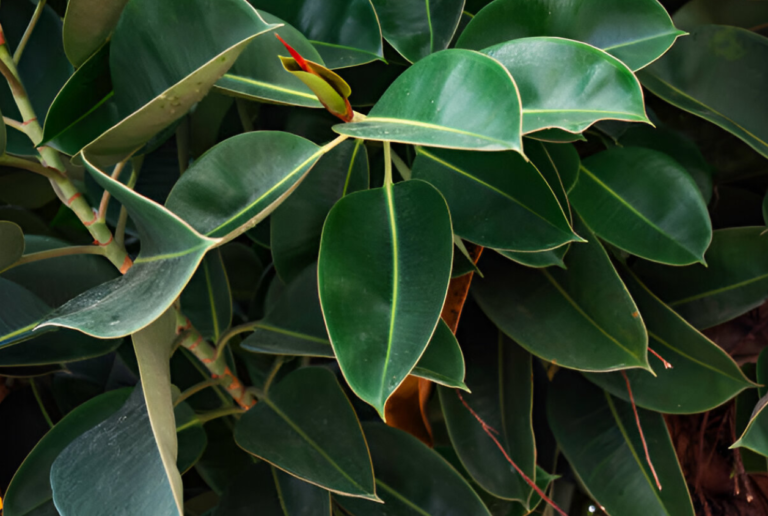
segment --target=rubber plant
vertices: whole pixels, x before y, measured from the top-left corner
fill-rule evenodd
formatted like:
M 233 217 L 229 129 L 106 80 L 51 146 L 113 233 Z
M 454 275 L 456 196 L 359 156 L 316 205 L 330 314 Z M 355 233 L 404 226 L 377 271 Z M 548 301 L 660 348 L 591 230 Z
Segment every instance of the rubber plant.
M 0 202 L 0 504 L 4 516 L 234 516 L 487 516 L 608 514 L 615 516 L 714 514 L 711 494 L 681 447 L 720 421 L 718 463 L 746 509 L 764 515 L 768 420 L 763 388 L 768 372 L 760 307 L 768 297 L 768 239 L 765 228 L 768 140 L 767 10 L 756 3 L 691 0 L 670 17 L 682 2 L 645 0 L 299 0 L 4 0 L 0 6 Z M 678 430 L 703 414 L 703 426 L 682 436 Z

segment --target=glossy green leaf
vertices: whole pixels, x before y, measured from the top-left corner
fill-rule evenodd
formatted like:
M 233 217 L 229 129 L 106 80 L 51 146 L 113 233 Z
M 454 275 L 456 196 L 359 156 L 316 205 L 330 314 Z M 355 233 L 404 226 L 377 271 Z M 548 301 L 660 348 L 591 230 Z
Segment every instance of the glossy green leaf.
M 718 0 L 692 0 L 687 2 L 674 13 L 673 20 L 676 26 L 682 30 L 691 31 L 700 26 L 714 24 L 734 26 L 756 31 L 768 22 L 768 5 L 764 2 L 757 2 L 750 0 L 731 0 L 727 2 L 722 2 Z
M 178 448 L 178 452 L 176 462 L 176 466 L 179 472 L 183 475 L 196 464 L 204 452 L 207 445 L 207 436 L 202 423 L 195 414 L 193 409 L 187 403 L 183 402 L 174 408 L 174 417 L 176 425 Z
M 109 507 L 110 514 L 117 516 L 141 514 L 151 514 L 161 516 L 182 515 L 181 510 L 177 506 L 153 433 L 141 388 L 136 388 L 125 404 L 110 417 L 73 440 L 53 462 L 50 478 L 55 506 L 62 516 L 78 516 L 103 513 L 104 507 Z
M 525 266 L 535 268 L 544 268 L 552 266 L 556 266 L 565 269 L 566 267 L 563 260 L 566 254 L 569 249 L 569 245 L 565 245 L 551 250 L 538 252 L 517 252 L 513 251 L 497 250 L 497 252 L 506 258 Z
M 67 57 L 74 67 L 80 68 L 99 48 L 109 37 L 115 28 L 122 12 L 129 0 L 72 0 L 67 3 L 67 9 L 63 24 L 63 44 Z
M 413 167 L 413 177 L 430 183 L 442 193 L 449 206 L 455 233 L 460 237 L 481 246 L 520 251 L 533 251 L 553 249 L 569 242 L 581 240 L 574 233 L 552 189 L 535 167 L 518 153 L 504 152 L 478 154 L 474 152 L 419 148 Z
M 268 131 L 247 133 L 230 138 L 212 148 L 189 169 L 175 185 L 166 202 L 166 207 L 202 234 L 216 238 L 232 239 L 249 229 L 265 218 L 296 189 L 305 176 L 326 150 L 305 139 L 290 133 Z
M 224 0 L 216 3 L 216 9 L 212 9 L 206 0 L 175 0 L 160 2 L 149 0 L 134 0 L 127 4 L 111 38 L 109 60 L 117 110 L 122 120 L 84 148 L 84 152 L 96 166 L 107 166 L 121 160 L 130 153 L 140 148 L 154 136 L 186 113 L 192 105 L 199 101 L 222 75 L 227 72 L 239 55 L 254 38 L 277 27 L 268 24 L 243 0 Z
M 653 465 L 663 489 L 658 490 L 644 455 L 643 446 L 631 404 L 613 398 L 573 372 L 561 371 L 557 375 L 549 395 L 547 409 L 549 424 L 563 453 L 588 493 L 607 513 L 625 516 L 645 516 L 649 514 L 672 516 L 694 516 L 691 499 L 667 429 L 661 414 L 638 408 L 641 425 Z
M 751 421 L 752 414 L 761 396 L 758 389 L 745 390 L 737 396 L 735 400 L 735 435 L 739 436 L 742 435 Z M 744 467 L 747 472 L 752 472 L 765 473 L 768 469 L 768 463 L 766 457 L 755 452 L 747 448 L 742 447 L 739 451 Z M 756 364 L 752 363 L 746 363 L 741 368 L 744 374 L 751 380 L 756 380 Z
M 640 83 L 629 68 L 619 60 L 599 49 L 581 42 L 551 37 L 539 37 L 513 40 L 487 48 L 481 51 L 503 64 L 514 78 L 519 90 L 523 108 L 523 134 L 543 130 L 557 128 L 570 133 L 581 133 L 598 120 L 607 119 L 640 122 L 647 122 Z M 590 77 L 585 85 L 584 76 Z
M 464 5 L 464 0 L 453 0 L 431 3 L 425 0 L 372 0 L 380 22 L 383 36 L 404 58 L 413 63 L 433 53 L 448 47 L 458 26 Z
M 463 355 L 457 339 L 446 323 L 441 319 L 438 324 L 426 350 L 412 371 L 412 375 L 427 379 L 444 386 L 468 390 L 464 382 L 465 376 L 465 364 Z
M 248 0 L 256 9 L 262 9 L 284 20 L 303 33 L 316 48 L 326 65 L 333 69 L 359 65 L 383 58 L 381 32 L 376 14 L 370 0 L 329 0 L 321 6 L 310 0 L 288 0 L 281 2 L 275 2 L 271 0 Z
M 141 250 L 133 265 L 124 276 L 103 284 L 83 293 L 57 309 L 44 324 L 76 329 L 84 333 L 102 338 L 113 338 L 133 333 L 145 327 L 160 316 L 177 298 L 193 274 L 207 250 L 218 242 L 201 235 L 168 210 L 131 190 L 98 170 L 86 160 L 87 169 L 95 180 L 125 206 L 140 235 L 142 243 Z
M 650 260 L 673 265 L 687 265 L 697 262 L 705 263 L 703 257 L 712 237 L 712 229 L 706 205 L 693 179 L 679 163 L 665 154 L 653 150 L 636 147 L 616 147 L 589 157 L 582 164 L 577 182 L 569 193 L 569 199 L 579 215 L 595 234 L 610 243 L 630 253 Z
M 619 0 L 570 0 L 554 5 L 545 0 L 502 0 L 493 2 L 477 13 L 462 34 L 457 43 L 458 47 L 479 50 L 505 41 L 527 37 L 546 36 L 565 38 L 584 42 L 604 50 L 625 63 L 634 71 L 642 68 L 657 59 L 666 52 L 683 32 L 676 29 L 664 8 L 655 0 L 638 0 L 630 3 Z
M 662 302 L 629 271 L 622 276 L 643 317 L 649 336 L 649 346 L 673 366 L 668 370 L 656 359 L 651 359 L 656 376 L 646 371 L 633 370 L 625 372 L 631 384 L 635 402 L 639 406 L 662 413 L 687 414 L 707 411 L 719 406 L 754 384 L 746 378 L 732 358 L 716 344 L 699 332 Z M 587 378 L 616 397 L 630 401 L 624 377 L 618 373 L 587 373 Z
M 122 389 L 107 392 L 81 405 L 65 416 L 32 450 L 14 476 L 5 494 L 3 511 L 6 516 L 49 516 L 58 514 L 53 503 L 50 476 L 51 468 L 57 456 L 75 439 L 116 412 L 130 395 L 130 389 Z
M 272 469 L 267 463 L 262 462 L 257 464 L 252 464 L 228 486 L 212 516 L 251 516 L 257 511 L 260 516 L 285 516 L 275 484 Z
M 310 61 L 299 62 L 292 57 L 286 57 L 280 56 L 279 58 L 285 70 L 301 81 L 309 88 L 324 107 L 332 114 L 340 118 L 345 122 L 351 121 L 355 115 L 348 100 L 351 90 L 348 84 L 337 74 L 323 65 Z
M 0 347 L 3 348 L 30 338 L 37 325 L 51 312 L 51 307 L 33 293 L 21 286 L 0 277 Z M 43 333 L 46 331 L 39 329 L 37 333 Z
M 331 516 L 332 504 L 330 492 L 276 469 L 272 468 L 275 484 L 286 516 Z
M 587 141 L 583 134 L 579 133 L 574 134 L 557 128 L 552 128 L 550 129 L 544 129 L 527 135 L 528 138 L 548 143 L 571 143 L 579 141 Z
M 0 221 L 0 272 L 14 264 L 24 253 L 25 244 L 23 231 L 17 224 L 7 221 Z
M 648 148 L 662 152 L 673 158 L 686 169 L 696 183 L 704 199 L 705 203 L 709 203 L 712 196 L 713 184 L 711 168 L 701 153 L 696 144 L 681 134 L 672 130 L 663 128 L 655 128 L 639 125 L 628 128 L 619 139 L 619 143 L 623 146 L 632 146 Z
M 333 492 L 376 500 L 372 468 L 366 442 L 354 411 L 332 373 L 325 368 L 302 368 L 290 374 L 263 397 L 258 404 L 243 415 L 235 427 L 235 440 L 243 449 L 289 473 Z
M 478 496 L 456 470 L 445 461 L 441 456 L 407 433 L 379 423 L 367 423 L 363 425 L 370 447 L 376 475 L 377 492 L 384 504 L 344 497 L 335 498 L 351 516 L 420 516 L 444 513 L 448 510 L 457 514 L 477 516 L 491 516 Z
M 175 311 L 171 308 L 151 324 L 145 328 L 132 335 L 133 345 L 140 374 L 140 378 L 146 409 L 155 443 L 160 456 L 165 474 L 166 482 L 170 485 L 179 514 L 183 513 L 183 488 L 180 471 L 177 467 L 178 446 L 168 359 L 172 354 L 177 340 Z
M 387 90 L 363 121 L 333 126 L 336 132 L 358 138 L 409 143 L 429 146 L 491 151 L 522 149 L 521 134 L 522 119 L 519 94 L 514 80 L 503 66 L 493 59 L 475 52 L 451 49 L 428 56 L 404 72 Z
M 764 227 L 728 228 L 714 231 L 712 242 L 705 256 L 708 267 L 699 264 L 683 268 L 674 268 L 643 261 L 637 263 L 634 269 L 644 283 L 664 302 L 698 329 L 705 329 L 725 322 L 760 306 L 768 297 L 768 265 L 763 258 L 768 252 L 768 237 L 762 235 Z
M 422 181 L 413 180 L 372 190 L 354 193 L 342 198 L 330 211 L 323 230 L 318 270 L 319 295 L 330 339 L 343 374 L 354 392 L 383 415 L 386 401 L 414 367 L 426 348 L 437 324 L 450 279 L 453 245 L 450 215 L 444 199 L 434 187 Z
M 736 415 L 737 421 L 737 431 L 741 430 L 741 434 L 738 440 L 733 444 L 731 448 L 742 448 L 759 454 L 768 457 L 768 412 L 764 411 L 768 398 L 766 391 L 766 382 L 768 379 L 768 354 L 764 349 L 759 356 L 756 368 L 756 379 L 759 386 L 756 393 L 751 394 L 751 399 L 757 401 L 748 409 L 753 409 L 748 419 L 748 423 L 743 429 L 739 428 L 740 413 Z M 737 407 L 737 411 L 742 407 Z
M 286 48 L 277 38 L 264 37 L 257 39 L 246 48 L 229 71 L 215 83 L 216 89 L 225 93 L 252 100 L 266 101 L 275 103 L 317 108 L 322 107 L 315 95 L 303 82 L 285 71 L 278 56 L 290 57 L 290 54 Z M 279 18 L 261 10 L 260 16 L 269 24 L 283 24 L 275 31 L 305 59 L 324 65 L 322 58 L 313 45 L 296 29 Z
M 233 315 L 232 298 L 226 273 L 219 250 L 214 250 L 206 255 L 202 262 L 182 293 L 180 298 L 182 310 L 191 321 L 194 327 L 206 338 L 216 342 L 224 331 L 228 329 L 231 324 Z
M 48 109 L 58 92 L 70 76 L 73 70 L 65 55 L 62 40 L 62 20 L 49 4 L 44 6 L 33 31 L 30 36 L 17 68 L 19 76 L 25 88 L 31 105 L 41 126 L 44 122 Z M 17 49 L 35 10 L 35 3 L 26 1 L 0 3 L 0 17 L 3 27 L 3 35 L 11 54 Z M 9 127 L 7 131 L 7 140 L 6 151 L 11 154 L 31 156 L 38 156 L 37 152 L 29 137 L 21 131 Z M 0 84 L 0 108 L 2 115 L 22 123 L 27 116 L 21 115 L 6 81 L 2 80 Z
M 482 325 L 472 325 L 472 332 L 459 330 L 468 364 L 467 384 L 472 393 L 462 395 L 467 404 L 489 425 L 497 431 L 499 440 L 513 461 L 531 478 L 535 478 L 535 446 L 532 422 L 533 393 L 531 355 L 508 339 L 487 318 Z M 440 387 L 439 391 L 441 403 L 451 441 L 462 463 L 475 481 L 492 495 L 508 500 L 515 500 L 527 507 L 531 489 L 522 477 L 512 468 L 496 445 L 452 389 Z
M 649 369 L 647 358 L 647 334 L 636 306 L 614 268 L 609 257 L 594 235 L 576 218 L 575 229 L 587 238 L 588 243 L 574 244 L 566 257 L 567 270 L 551 269 L 531 269 L 519 266 L 492 253 L 480 260 L 486 278 L 475 278 L 472 285 L 475 298 L 483 310 L 498 327 L 527 350 L 543 359 L 565 367 L 589 371 L 607 371 L 629 368 Z
M 705 26 L 694 29 L 689 37 L 684 38 L 661 59 L 638 75 L 644 86 L 656 95 L 673 105 L 711 122 L 740 138 L 763 156 L 768 157 L 768 129 L 761 114 L 768 110 L 768 100 L 764 94 L 767 72 L 763 65 L 768 59 L 768 39 L 744 29 L 724 26 Z
M 58 93 L 48 111 L 43 132 L 43 142 L 66 154 L 74 155 L 108 129 L 120 121 L 115 102 L 109 66 L 110 44 L 105 44 L 80 66 Z
M 344 142 L 321 158 L 296 190 L 273 214 L 270 220 L 271 228 L 271 245 L 273 260 L 278 273 L 283 280 L 289 283 L 303 270 L 309 265 L 317 261 L 322 227 L 328 213 L 332 207 L 341 197 L 355 191 L 368 189 L 369 173 L 367 152 L 362 140 Z

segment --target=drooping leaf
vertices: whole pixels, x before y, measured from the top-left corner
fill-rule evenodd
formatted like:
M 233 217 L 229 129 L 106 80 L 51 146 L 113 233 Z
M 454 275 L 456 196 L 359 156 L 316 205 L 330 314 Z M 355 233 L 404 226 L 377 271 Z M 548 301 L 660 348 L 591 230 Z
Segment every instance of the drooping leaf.
M 57 309 L 44 324 L 76 329 L 84 333 L 102 338 L 113 338 L 128 335 L 145 327 L 160 316 L 176 299 L 188 282 L 207 250 L 218 242 L 201 235 L 172 213 L 158 204 L 136 193 L 101 172 L 86 160 L 86 167 L 93 178 L 127 209 L 129 215 L 137 227 L 142 243 L 141 251 L 134 264 L 124 276 L 98 286 L 81 294 Z
M 104 393 L 84 403 L 65 416 L 32 450 L 14 476 L 5 494 L 3 511 L 6 516 L 49 516 L 58 514 L 53 503 L 50 476 L 51 468 L 57 456 L 75 439 L 116 412 L 130 395 L 130 389 L 121 389 Z
M 704 329 L 723 323 L 759 306 L 768 298 L 768 264 L 762 259 L 768 252 L 768 238 L 760 234 L 765 230 L 761 227 L 744 227 L 718 230 L 713 232 L 712 242 L 705 256 L 707 267 L 699 264 L 683 268 L 666 266 L 644 261 L 637 263 L 633 268 L 642 281 L 665 303 L 698 329 Z
M 649 347 L 658 353 L 673 366 L 668 370 L 655 359 L 655 376 L 646 371 L 632 370 L 625 373 L 630 381 L 636 405 L 659 412 L 682 414 L 707 411 L 719 406 L 754 384 L 745 377 L 733 359 L 718 346 L 696 330 L 662 302 L 629 271 L 625 270 L 622 277 L 639 309 L 649 333 Z M 587 378 L 617 397 L 629 402 L 629 396 L 624 378 L 618 373 L 586 373 Z
M 449 205 L 455 234 L 480 246 L 521 251 L 549 250 L 580 239 L 572 230 L 564 212 L 550 187 L 536 168 L 516 152 L 502 152 L 477 154 L 473 152 L 436 149 L 426 149 L 419 147 L 413 167 L 413 177 L 430 183 L 442 193 Z
M 416 364 L 426 348 L 437 324 L 450 277 L 453 249 L 453 237 L 449 212 L 444 199 L 433 186 L 416 180 L 348 195 L 340 200 L 329 213 L 323 230 L 318 271 L 319 295 L 330 339 L 343 374 L 353 391 L 382 414 L 386 400 Z
M 604 50 L 625 63 L 634 71 L 642 68 L 662 56 L 683 32 L 676 29 L 664 8 L 655 0 L 640 0 L 629 3 L 618 0 L 572 0 L 554 5 L 545 0 L 503 0 L 493 2 L 477 13 L 462 34 L 457 43 L 458 47 L 479 50 L 505 41 L 527 37 L 546 36 L 565 38 L 584 42 Z
M 628 128 L 619 139 L 619 143 L 624 146 L 632 146 L 648 148 L 662 152 L 673 158 L 686 169 L 696 183 L 706 204 L 710 202 L 712 195 L 713 184 L 711 168 L 696 145 L 681 134 L 672 130 L 663 128 L 655 128 L 639 125 Z
M 439 52 L 421 60 L 398 77 L 362 121 L 334 126 L 336 132 L 358 138 L 462 149 L 494 151 L 522 149 L 521 134 L 522 117 L 519 96 L 514 80 L 503 66 L 493 59 L 475 52 L 452 49 Z
M 84 0 L 73 0 L 68 2 L 63 24 L 63 44 L 68 60 L 77 68 L 81 67 L 99 48 L 109 37 L 117 25 L 120 16 L 128 0 L 108 0 L 104 1 Z
M 376 14 L 370 0 L 333 0 L 326 2 L 321 6 L 309 0 L 289 0 L 277 3 L 271 0 L 248 0 L 256 9 L 262 9 L 284 20 L 303 33 L 319 52 L 327 66 L 333 69 L 359 65 L 383 58 L 381 32 Z
M 70 76 L 73 70 L 65 55 L 62 40 L 62 20 L 49 4 L 43 7 L 34 30 L 31 34 L 17 66 L 19 77 L 24 86 L 39 123 L 43 125 L 47 111 L 58 92 Z M 0 17 L 3 27 L 3 37 L 11 53 L 17 49 L 35 10 L 35 3 L 31 2 L 22 1 L 0 3 Z M 7 134 L 6 151 L 15 155 L 38 156 L 35 146 L 27 135 L 15 128 L 8 128 Z M 3 116 L 22 122 L 29 116 L 22 116 L 15 102 L 6 80 L 0 82 L 0 108 Z
M 210 237 L 231 240 L 264 219 L 289 195 L 293 192 L 312 167 L 326 151 L 309 141 L 290 133 L 268 131 L 247 133 L 230 138 L 215 146 L 194 164 L 175 185 L 166 202 L 166 207 L 199 232 Z
M 680 164 L 665 154 L 653 150 L 636 147 L 616 147 L 589 157 L 582 163 L 578 180 L 569 193 L 569 199 L 579 215 L 595 234 L 610 243 L 630 253 L 650 260 L 673 265 L 687 265 L 701 261 L 712 237 L 712 229 L 706 205 L 692 178 Z
M 585 43 L 560 38 L 538 37 L 513 40 L 486 48 L 482 52 L 497 60 L 506 67 L 514 78 L 519 90 L 523 109 L 523 133 L 527 134 L 546 129 L 559 129 L 572 133 L 581 133 L 598 120 L 605 119 L 639 122 L 648 122 L 644 107 L 643 96 L 639 81 L 625 64 L 603 51 Z M 590 77 L 585 85 L 584 76 Z
M 289 375 L 260 399 L 258 404 L 243 415 L 235 427 L 235 440 L 243 449 L 291 474 L 334 492 L 376 500 L 372 468 L 366 442 L 353 409 L 332 373 L 325 368 L 302 368 Z
M 251 464 L 248 468 L 235 478 L 222 495 L 217 508 L 213 511 L 212 516 L 249 516 L 258 511 L 259 516 L 285 516 L 275 484 L 272 469 L 267 463 L 261 462 L 257 464 Z
M 277 38 L 265 37 L 257 39 L 246 48 L 229 71 L 214 84 L 216 89 L 225 93 L 252 100 L 267 101 L 275 103 L 317 108 L 322 107 L 315 95 L 303 82 L 285 71 L 278 56 L 290 57 L 289 51 Z M 275 25 L 283 24 L 275 31 L 301 55 L 308 60 L 324 65 L 322 58 L 312 44 L 296 29 L 279 18 L 266 12 L 260 11 L 260 15 L 267 23 Z
M 331 516 L 332 505 L 330 492 L 281 471 L 273 467 L 272 470 L 278 494 L 285 512 L 285 516 Z
M 759 27 L 764 26 L 768 21 L 768 6 L 763 2 L 756 2 L 749 0 L 733 0 L 726 2 L 720 2 L 716 0 L 692 0 L 687 2 L 674 13 L 673 20 L 676 26 L 682 30 L 691 31 L 700 26 L 714 24 L 734 26 L 757 31 Z
M 638 408 L 638 413 L 652 463 L 658 475 L 662 490 L 657 488 L 643 452 L 643 446 L 631 404 L 616 399 L 591 384 L 574 372 L 559 371 L 548 396 L 547 412 L 549 424 L 563 453 L 591 497 L 604 508 L 606 513 L 630 516 L 644 516 L 650 514 L 670 516 L 694 516 L 691 499 L 667 429 L 661 414 Z
M 0 221 L 0 273 L 4 270 L 15 263 L 24 253 L 25 244 L 23 231 L 17 224 L 7 221 Z
M 768 73 L 762 65 L 768 58 L 768 40 L 764 37 L 741 28 L 711 25 L 696 28 L 671 49 L 664 57 L 638 75 L 643 85 L 656 95 L 677 107 L 712 122 L 741 139 L 762 155 L 768 157 L 768 128 L 760 114 L 768 110 L 768 100 L 763 94 Z
M 183 312 L 191 321 L 194 327 L 206 338 L 216 342 L 224 331 L 228 329 L 232 321 L 233 312 L 232 299 L 227 276 L 219 250 L 214 250 L 205 256 L 197 270 L 182 293 L 180 299 Z
M 483 310 L 498 327 L 524 348 L 543 359 L 565 367 L 590 371 L 607 371 L 629 368 L 649 369 L 647 358 L 647 334 L 637 308 L 595 235 L 575 217 L 575 230 L 587 238 L 588 243 L 574 244 L 566 257 L 567 270 L 549 269 L 533 269 L 522 267 L 491 253 L 480 262 L 486 278 L 474 278 L 473 287 L 475 298 Z
M 110 514 L 121 516 L 140 514 L 151 514 L 159 516 L 179 516 L 183 513 L 177 505 L 155 439 L 141 388 L 137 387 L 122 407 L 101 423 L 74 439 L 58 456 L 52 465 L 50 477 L 54 503 L 61 516 L 77 516 L 102 513 L 105 507 L 109 507 Z
M 367 189 L 369 180 L 368 159 L 363 140 L 356 140 L 343 143 L 322 157 L 296 191 L 271 215 L 271 246 L 273 259 L 277 272 L 285 282 L 290 283 L 303 270 L 309 265 L 317 261 L 322 227 L 328 213 L 332 207 L 341 197 L 355 191 Z
M 240 54 L 255 37 L 277 27 L 268 24 L 243 0 L 221 0 L 213 10 L 207 0 L 175 0 L 160 2 L 149 0 L 134 0 L 127 3 L 111 38 L 109 61 L 116 105 L 121 121 L 86 146 L 84 150 L 90 161 L 98 166 L 107 166 L 121 160 L 144 145 L 156 134 L 184 115 L 192 105 L 199 101 L 222 75 L 229 69 Z
M 352 516 L 419 516 L 444 513 L 449 507 L 452 512 L 476 516 L 491 516 L 482 501 L 462 477 L 436 452 L 405 432 L 375 423 L 365 423 L 363 427 L 370 446 L 376 477 L 377 492 L 384 504 L 347 497 L 335 497 L 336 501 Z
M 458 26 L 464 4 L 463 0 L 451 0 L 431 3 L 423 0 L 372 0 L 380 23 L 383 36 L 404 58 L 413 63 L 435 52 L 446 49 L 449 45 Z
M 179 513 L 183 513 L 183 488 L 180 471 L 177 467 L 178 447 L 176 425 L 173 407 L 169 365 L 168 361 L 176 342 L 176 319 L 174 309 L 170 308 L 150 325 L 134 334 L 132 340 L 140 374 L 141 390 L 144 395 L 145 406 L 155 443 L 161 459 L 166 481 L 171 488 Z
M 465 383 L 465 364 L 463 355 L 457 339 L 445 322 L 441 319 L 438 324 L 426 350 L 410 374 L 449 387 L 467 390 Z
M 467 357 L 468 368 L 466 382 L 472 393 L 461 393 L 465 401 L 488 425 L 498 432 L 497 436 L 512 460 L 531 478 L 535 478 L 535 446 L 532 422 L 533 393 L 531 355 L 507 338 L 475 308 L 471 325 L 465 330 L 459 325 L 459 335 L 464 345 L 463 350 Z M 451 441 L 462 463 L 474 480 L 488 492 L 499 498 L 518 501 L 527 507 L 531 489 L 522 477 L 514 470 L 489 436 L 451 388 L 439 387 L 439 395 Z

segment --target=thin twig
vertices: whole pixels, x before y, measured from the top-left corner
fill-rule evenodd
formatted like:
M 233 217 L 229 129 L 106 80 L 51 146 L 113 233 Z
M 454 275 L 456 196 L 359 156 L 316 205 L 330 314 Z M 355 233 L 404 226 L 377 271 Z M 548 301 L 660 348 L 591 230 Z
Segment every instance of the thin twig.
M 20 122 L 14 119 L 4 116 L 3 115 L 3 120 L 4 124 L 18 130 L 18 131 L 25 132 L 25 127 L 22 122 Z
M 98 216 L 100 221 L 106 221 L 107 211 L 111 197 L 111 193 L 105 189 L 102 195 L 102 198 L 99 207 Z M 119 181 L 119 178 L 126 164 L 130 157 L 123 160 L 116 165 L 115 166 L 112 173 L 110 177 L 114 180 Z
M 404 180 L 410 180 L 412 176 L 411 169 L 407 165 L 403 159 L 393 150 L 392 151 L 391 157 L 397 171 Z
M 236 326 L 231 328 L 223 334 L 220 337 L 216 345 L 216 360 L 218 360 L 231 339 L 235 336 L 239 334 L 255 330 L 261 322 L 259 321 L 255 321 Z
M 222 383 L 221 379 L 210 379 L 199 383 L 192 386 L 181 393 L 174 403 L 174 407 L 178 405 L 195 394 L 207 388 L 221 385 Z
M 64 256 L 81 255 L 104 255 L 103 248 L 93 245 L 85 245 L 81 246 L 70 246 L 42 251 L 24 255 L 15 262 L 10 268 L 42 260 Z
M 245 412 L 245 410 L 239 407 L 226 407 L 228 408 L 219 409 L 196 415 L 201 424 L 204 424 L 212 420 L 223 417 L 231 415 L 237 415 L 241 414 Z
M 671 369 L 673 368 L 672 364 L 667 361 L 659 354 L 655 351 L 649 347 L 648 346 L 648 351 L 658 358 L 663 364 L 666 370 L 667 369 Z
M 485 432 L 494 442 L 503 454 L 505 458 L 522 477 L 528 485 L 532 487 L 541 498 L 563 516 L 568 516 L 565 512 L 556 505 L 519 467 L 509 456 L 506 450 L 500 443 L 494 434 L 498 434 L 498 432 L 483 421 L 480 417 L 469 405 L 464 399 L 459 389 L 454 389 L 462 403 L 480 424 Z
M 38 0 L 38 2 L 32 17 L 13 56 L 14 63 L 18 64 L 21 58 L 23 52 L 26 46 L 37 23 L 41 16 L 47 0 Z
M 32 388 L 34 396 L 37 402 L 44 417 L 50 428 L 54 428 L 54 423 L 47 412 L 39 392 L 34 378 L 30 378 L 30 384 Z
M 625 380 L 630 400 L 634 413 L 638 430 L 639 432 L 644 449 L 647 462 L 650 468 L 656 483 L 658 489 L 661 491 L 662 487 L 652 462 L 650 456 L 646 440 L 643 432 L 639 415 L 634 399 L 629 379 L 624 370 L 621 371 L 621 372 Z
M 17 157 L 8 155 L 7 154 L 0 156 L 0 165 L 23 169 L 43 176 L 49 179 L 56 179 L 62 176 L 57 170 L 45 166 L 40 163 Z

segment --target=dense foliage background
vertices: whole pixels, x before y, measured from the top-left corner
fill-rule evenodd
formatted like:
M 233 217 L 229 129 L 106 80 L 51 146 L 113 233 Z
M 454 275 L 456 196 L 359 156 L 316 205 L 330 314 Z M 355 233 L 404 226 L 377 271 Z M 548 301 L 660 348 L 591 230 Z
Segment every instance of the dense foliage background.
M 768 234 L 768 1 L 706 0 L 440 0 L 3 0 L 0 4 L 0 319 L 0 502 L 3 516 L 190 515 L 339 516 L 704 515 L 768 513 L 768 335 Z

